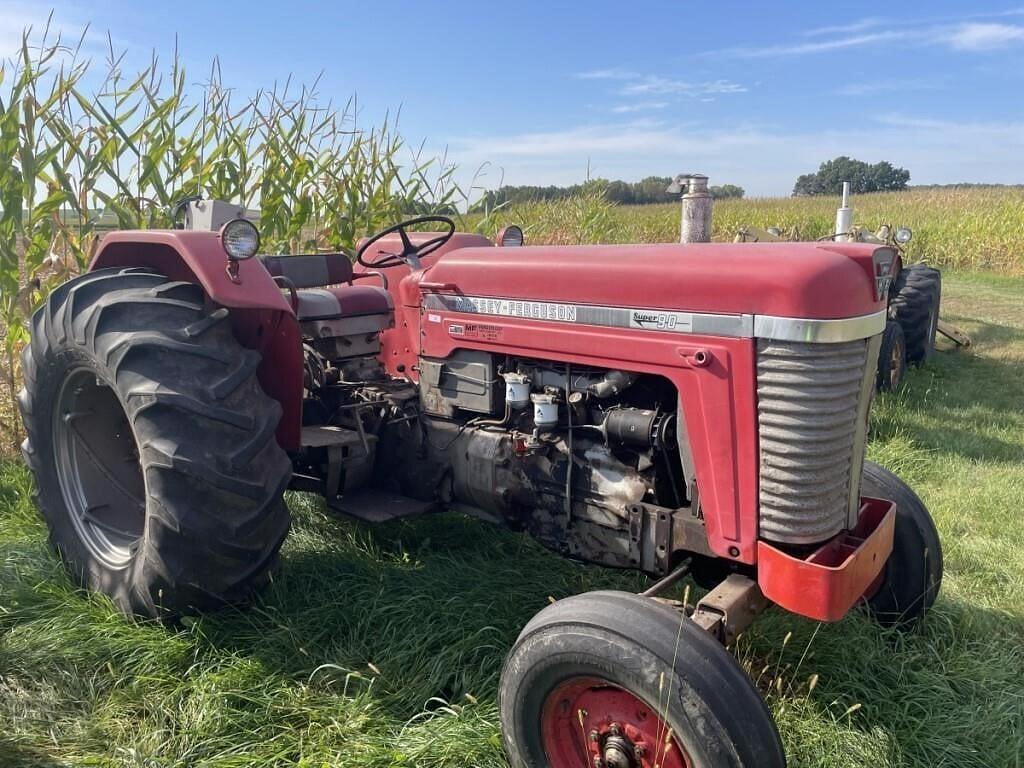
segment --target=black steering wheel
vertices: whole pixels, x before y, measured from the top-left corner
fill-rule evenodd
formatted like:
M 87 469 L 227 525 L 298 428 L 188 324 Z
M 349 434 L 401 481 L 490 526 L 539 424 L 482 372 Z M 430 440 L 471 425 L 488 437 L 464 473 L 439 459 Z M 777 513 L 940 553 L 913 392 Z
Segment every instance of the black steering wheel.
M 386 268 L 406 264 L 417 267 L 420 259 L 440 248 L 453 236 L 456 226 L 453 220 L 445 216 L 432 215 L 415 218 L 401 222 L 374 235 L 361 246 L 357 253 L 357 263 L 368 268 Z M 375 261 L 364 260 L 364 254 L 376 243 L 383 238 L 397 232 L 401 238 L 402 252 L 397 254 L 386 253 Z M 417 245 L 412 243 L 406 230 L 410 227 L 428 223 L 444 224 L 448 231 Z

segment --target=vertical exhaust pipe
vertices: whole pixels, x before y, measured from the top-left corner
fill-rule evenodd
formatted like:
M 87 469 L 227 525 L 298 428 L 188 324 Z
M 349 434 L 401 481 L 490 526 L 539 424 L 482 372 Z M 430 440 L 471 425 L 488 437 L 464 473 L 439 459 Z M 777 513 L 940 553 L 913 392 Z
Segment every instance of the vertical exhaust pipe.
M 681 220 L 680 243 L 703 243 L 711 241 L 713 200 L 708 190 L 708 177 L 701 174 L 681 174 L 676 176 L 666 191 L 675 194 L 681 194 Z
M 852 241 L 852 237 L 851 233 L 853 228 L 853 210 L 849 203 L 850 189 L 850 182 L 842 182 L 842 199 L 841 206 L 837 209 L 834 235 L 833 240 L 840 242 Z

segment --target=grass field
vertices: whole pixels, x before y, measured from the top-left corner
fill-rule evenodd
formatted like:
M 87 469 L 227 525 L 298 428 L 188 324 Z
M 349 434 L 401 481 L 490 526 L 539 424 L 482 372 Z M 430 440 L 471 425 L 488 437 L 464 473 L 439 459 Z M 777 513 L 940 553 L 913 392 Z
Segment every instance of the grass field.
M 637 588 L 638 577 L 569 563 L 541 550 L 527 539 L 459 516 L 447 515 L 372 528 L 329 518 L 316 500 L 291 497 L 295 521 L 276 580 L 256 609 L 198 617 L 179 629 L 125 620 L 100 599 L 75 591 L 46 547 L 45 531 L 30 500 L 31 483 L 19 463 L 0 461 L 0 766 L 258 766 L 503 766 L 494 700 L 501 660 L 522 625 L 550 599 L 597 587 Z M 881 398 L 874 411 L 870 455 L 908 478 L 932 509 L 944 541 L 947 569 L 941 597 L 921 632 L 907 637 L 881 631 L 859 615 L 825 626 L 777 612 L 768 615 L 741 639 L 737 653 L 766 694 L 794 766 L 964 766 L 1020 768 L 1024 763 L 1024 530 L 1021 520 L 1024 467 L 1024 279 L 946 274 L 945 313 L 975 336 L 969 352 L 945 351 L 924 369 L 913 371 L 903 392 Z

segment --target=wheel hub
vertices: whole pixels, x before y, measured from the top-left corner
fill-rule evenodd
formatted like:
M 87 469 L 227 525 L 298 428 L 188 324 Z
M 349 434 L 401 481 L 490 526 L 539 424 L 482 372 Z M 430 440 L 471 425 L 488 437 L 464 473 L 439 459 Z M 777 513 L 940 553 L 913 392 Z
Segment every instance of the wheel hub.
M 583 765 L 598 768 L 690 768 L 692 764 L 672 729 L 658 712 L 632 693 L 605 681 L 592 678 L 574 678 L 558 686 L 547 698 L 542 713 L 542 738 L 550 768 L 578 768 Z
M 639 764 L 635 759 L 634 745 L 626 738 L 616 735 L 611 735 L 604 741 L 603 754 L 603 760 L 605 768 L 638 768 Z
M 55 469 L 64 504 L 78 537 L 92 556 L 112 568 L 124 568 L 130 563 L 145 523 L 145 489 L 137 445 L 125 412 L 113 390 L 90 369 L 81 366 L 68 372 L 58 394 L 53 414 L 52 437 Z

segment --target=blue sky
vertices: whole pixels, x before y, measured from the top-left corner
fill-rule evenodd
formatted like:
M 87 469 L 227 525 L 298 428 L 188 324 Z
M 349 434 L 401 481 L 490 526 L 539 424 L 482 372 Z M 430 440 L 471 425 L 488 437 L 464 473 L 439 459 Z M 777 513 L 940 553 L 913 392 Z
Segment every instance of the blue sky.
M 289 76 L 308 83 L 321 73 L 320 96 L 339 102 L 356 93 L 367 121 L 401 105 L 403 135 L 457 161 L 464 181 L 486 163 L 485 184 L 567 184 L 592 175 L 630 180 L 685 171 L 707 172 L 714 182 L 740 184 L 751 194 L 788 195 L 796 176 L 841 153 L 873 162 L 886 159 L 910 169 L 913 183 L 989 182 L 1024 183 L 1024 6 L 994 2 L 849 3 L 825 2 L 532 2 L 314 2 L 270 0 L 212 3 L 104 0 L 39 3 L 0 0 L 0 53 L 9 54 L 26 24 L 42 25 L 52 6 L 56 23 L 72 36 L 91 23 L 87 44 L 99 54 L 107 29 L 133 62 L 148 60 L 151 49 L 166 58 L 177 40 L 186 65 L 199 81 L 214 56 L 220 57 L 225 82 L 246 94 Z

